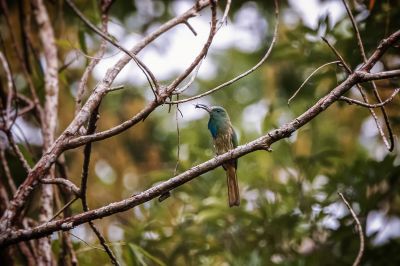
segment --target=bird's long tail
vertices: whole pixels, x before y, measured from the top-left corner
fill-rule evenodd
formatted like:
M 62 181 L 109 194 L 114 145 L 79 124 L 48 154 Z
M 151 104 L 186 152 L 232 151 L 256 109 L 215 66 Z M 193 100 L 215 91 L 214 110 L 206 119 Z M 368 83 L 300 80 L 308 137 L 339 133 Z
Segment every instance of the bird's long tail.
M 231 207 L 240 205 L 240 199 L 238 183 L 237 178 L 236 170 L 234 166 L 230 165 L 226 167 L 228 194 L 229 206 Z

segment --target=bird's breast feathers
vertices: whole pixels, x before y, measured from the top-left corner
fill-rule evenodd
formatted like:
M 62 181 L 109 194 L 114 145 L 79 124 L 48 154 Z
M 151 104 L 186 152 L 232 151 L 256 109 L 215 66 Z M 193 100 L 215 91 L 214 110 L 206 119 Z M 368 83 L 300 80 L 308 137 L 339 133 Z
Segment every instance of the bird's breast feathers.
M 225 153 L 234 148 L 234 145 L 232 141 L 232 137 L 234 133 L 233 134 L 233 130 L 230 126 L 228 129 L 223 132 L 219 131 L 213 139 L 214 139 L 214 145 L 217 155 Z

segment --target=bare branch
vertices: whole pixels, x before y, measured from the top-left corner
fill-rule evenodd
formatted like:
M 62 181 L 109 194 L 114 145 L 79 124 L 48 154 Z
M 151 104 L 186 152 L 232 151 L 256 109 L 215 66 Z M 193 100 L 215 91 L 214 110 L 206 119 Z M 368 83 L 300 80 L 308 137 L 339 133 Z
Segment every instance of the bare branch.
M 113 87 L 107 90 L 107 93 L 123 89 L 125 88 L 125 85 L 121 85 L 119 86 Z
M 66 149 L 70 149 L 81 146 L 89 142 L 97 141 L 105 139 L 111 137 L 120 133 L 131 127 L 139 122 L 144 120 L 158 105 L 156 102 L 151 102 L 131 119 L 124 122 L 114 127 L 104 131 L 99 132 L 94 134 L 77 137 L 68 141 L 65 146 Z
M 400 73 L 400 69 L 395 69 L 397 70 L 383 71 L 384 72 L 371 73 L 363 71 L 357 71 L 361 77 L 363 82 L 375 80 L 387 79 L 390 78 L 399 77 Z
M 58 65 L 57 50 L 53 28 L 46 8 L 42 0 L 32 0 L 32 6 L 35 19 L 38 26 L 38 34 L 43 47 L 45 62 L 46 60 L 46 68 L 44 72 L 45 102 L 42 124 L 43 142 L 43 152 L 47 151 L 54 141 L 57 121 L 59 85 L 58 76 Z M 54 192 L 52 186 L 43 186 L 41 194 L 41 201 L 39 213 L 39 222 L 46 222 L 53 214 L 53 202 Z M 38 260 L 38 264 L 50 265 L 52 259 L 51 242 L 50 238 L 43 238 L 39 240 L 38 250 L 39 254 Z M 51 179 L 55 177 L 55 168 L 52 166 L 47 176 Z
M 371 108 L 376 108 L 381 107 L 392 101 L 396 95 L 397 95 L 400 90 L 399 88 L 397 88 L 390 97 L 383 102 L 381 102 L 377 104 L 370 104 L 346 97 L 342 96 L 338 99 L 344 101 L 345 101 L 350 104 L 356 104 L 364 107 Z
M 195 36 L 197 36 L 197 32 L 195 30 L 190 24 L 189 22 L 185 20 L 184 22 L 183 20 L 183 22 Z
M 219 30 L 223 25 L 227 23 L 227 19 L 231 5 L 232 0 L 227 0 L 223 16 L 221 19 L 217 30 Z
M 308 81 L 314 74 L 324 67 L 329 65 L 332 64 L 336 64 L 342 62 L 340 61 L 331 61 L 333 62 L 324 63 L 326 64 L 322 65 L 313 71 L 304 81 L 291 97 L 290 97 L 288 101 L 288 105 L 289 105 L 292 99 L 298 94 L 301 89 Z
M 357 216 L 352 208 L 342 193 L 338 192 L 339 195 L 349 210 L 354 219 L 356 223 L 360 241 L 360 245 L 359 249 L 358 254 L 354 262 L 353 261 L 353 266 L 359 266 L 364 252 L 365 241 L 364 239 L 363 230 L 360 222 Z
M 18 159 L 22 165 L 25 171 L 29 173 L 29 172 L 31 169 L 28 163 L 23 154 L 16 143 L 15 142 L 11 131 L 10 130 L 6 130 L 8 131 L 5 131 L 7 138 L 8 141 L 13 151 Z
M 230 85 L 237 81 L 253 72 L 264 63 L 269 56 L 276 42 L 277 38 L 278 29 L 279 23 L 279 12 L 278 1 L 276 0 L 274 1 L 275 5 L 275 21 L 276 21 L 273 38 L 270 46 L 265 54 L 261 60 L 254 66 L 248 70 L 239 75 L 232 79 L 212 89 L 211 89 L 204 93 L 188 98 L 177 101 L 168 101 L 164 103 L 168 104 L 176 104 L 190 101 L 201 98 L 212 93 Z
M 40 182 L 44 184 L 57 184 L 65 186 L 69 191 L 79 197 L 81 193 L 79 188 L 73 183 L 70 180 L 62 178 L 43 178 L 39 180 L 41 181 Z
M 393 33 L 388 37 L 382 40 L 379 45 L 374 52 L 364 64 L 361 68 L 360 70 L 362 71 L 369 72 L 376 63 L 383 55 L 386 51 L 390 47 L 397 42 L 398 42 L 400 34 L 400 30 L 397 30 L 397 31 Z

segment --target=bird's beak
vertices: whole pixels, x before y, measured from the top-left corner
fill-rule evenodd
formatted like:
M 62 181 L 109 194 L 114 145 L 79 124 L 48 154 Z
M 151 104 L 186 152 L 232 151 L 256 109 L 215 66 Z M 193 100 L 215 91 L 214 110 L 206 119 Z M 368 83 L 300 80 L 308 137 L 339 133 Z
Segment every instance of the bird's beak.
M 206 106 L 208 105 L 201 104 L 197 104 L 196 103 L 195 108 L 200 108 L 206 110 L 209 114 L 211 111 L 210 107 Z

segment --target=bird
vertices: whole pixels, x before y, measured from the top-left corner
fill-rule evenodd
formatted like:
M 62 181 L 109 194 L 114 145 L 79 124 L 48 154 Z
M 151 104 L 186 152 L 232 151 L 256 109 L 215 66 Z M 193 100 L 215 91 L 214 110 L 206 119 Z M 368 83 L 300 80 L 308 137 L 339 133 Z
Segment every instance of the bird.
M 231 123 L 230 118 L 227 112 L 223 107 L 219 106 L 209 106 L 202 104 L 196 104 L 194 108 L 199 108 L 203 109 L 208 112 L 210 117 L 208 123 L 208 128 L 211 134 L 213 141 L 216 154 L 219 155 L 225 153 L 234 148 L 238 146 L 237 136 L 233 128 Z M 228 195 L 228 199 L 229 207 L 238 206 L 240 205 L 240 197 L 237 176 L 237 166 L 238 164 L 237 159 L 233 159 L 226 162 L 222 165 L 226 173 L 227 181 Z

